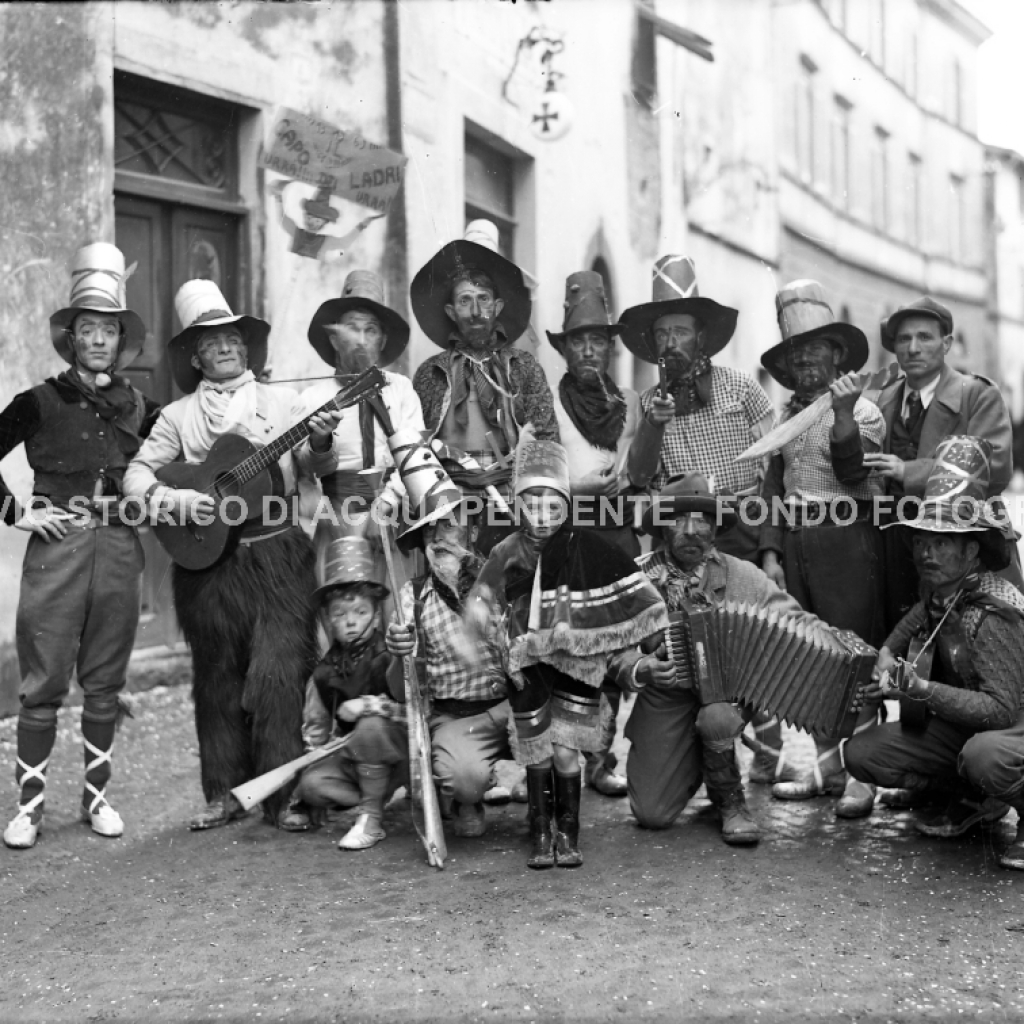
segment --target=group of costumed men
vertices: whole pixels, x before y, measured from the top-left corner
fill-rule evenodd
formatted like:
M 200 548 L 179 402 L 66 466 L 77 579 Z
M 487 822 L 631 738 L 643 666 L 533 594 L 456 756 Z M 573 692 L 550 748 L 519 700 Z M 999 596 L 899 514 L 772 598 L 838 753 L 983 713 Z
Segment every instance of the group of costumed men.
M 193 692 L 205 804 L 189 825 L 212 829 L 246 813 L 231 789 L 332 741 L 337 749 L 261 804 L 267 820 L 288 831 L 314 828 L 332 807 L 356 810 L 340 848 L 362 850 L 384 840 L 384 806 L 409 779 L 405 675 L 414 664 L 426 697 L 434 785 L 442 816 L 457 837 L 483 835 L 498 762 L 515 758 L 526 770 L 515 797 L 528 803 L 531 868 L 580 866 L 580 804 L 584 783 L 605 796 L 627 795 L 637 823 L 651 829 L 671 827 L 704 782 L 727 844 L 756 844 L 761 832 L 746 804 L 736 740 L 755 751 L 747 778 L 785 801 L 837 795 L 840 818 L 870 815 L 879 786 L 889 807 L 923 809 L 916 826 L 927 836 L 956 836 L 1024 807 L 1024 738 L 1019 664 L 1024 663 L 1024 585 L 1001 493 L 1010 479 L 1011 422 L 996 385 L 948 365 L 954 325 L 948 309 L 927 296 L 897 309 L 881 326 L 881 342 L 899 366 L 880 387 L 864 373 L 870 346 L 862 330 L 836 319 L 823 287 L 808 279 L 786 284 L 776 301 L 781 339 L 762 355 L 764 370 L 792 395 L 778 424 L 767 394 L 752 377 L 712 362 L 734 335 L 738 312 L 699 294 L 693 261 L 670 254 L 654 265 L 652 298 L 612 320 L 601 275 L 586 270 L 567 277 L 562 331 L 547 336 L 567 367 L 554 392 L 534 355 L 515 344 L 530 328 L 532 296 L 521 269 L 498 253 L 495 226 L 480 220 L 430 258 L 410 286 L 416 321 L 440 350 L 408 377 L 383 369 L 377 398 L 338 408 L 331 399 L 373 368 L 394 364 L 409 342 L 409 324 L 386 304 L 378 276 L 357 269 L 311 319 L 307 338 L 335 375 L 301 393 L 263 380 L 270 324 L 232 311 L 214 281 L 186 281 L 174 300 L 182 328 L 168 343 L 168 362 L 183 397 L 159 410 L 119 373 L 140 351 L 146 328 L 126 304 L 124 257 L 112 244 L 95 243 L 75 255 L 69 304 L 50 318 L 52 342 L 68 369 L 16 397 L 0 415 L 0 458 L 22 443 L 35 476 L 32 500 L 22 505 L 0 481 L 6 523 L 29 533 L 16 629 L 21 678 L 17 757 L 18 809 L 3 835 L 9 848 L 33 847 L 45 816 L 46 770 L 73 670 L 83 691 L 84 818 L 100 836 L 120 837 L 124 826 L 105 793 L 139 607 L 142 549 L 123 499 L 184 524 L 217 510 L 209 490 L 167 484 L 169 466 L 202 464 L 220 439 L 237 434 L 260 447 L 292 430 L 298 442 L 270 467 L 266 496 L 283 499 L 286 517 L 252 506 L 221 557 L 205 568 L 173 567 L 174 608 L 193 657 Z M 787 765 L 778 719 L 683 684 L 666 635 L 673 612 L 728 603 L 852 632 L 879 651 L 870 683 L 860 689 L 839 735 L 814 735 L 817 758 L 804 774 Z M 609 375 L 618 343 L 664 375 L 639 396 Z M 610 750 L 622 694 L 636 694 L 626 729 L 630 747 L 624 779 Z M 401 559 L 420 573 L 393 592 L 388 520 L 397 518 Z M 295 495 L 322 495 L 333 515 L 304 530 Z M 1000 863 L 1024 869 L 1024 828 Z M 882 700 L 899 701 L 900 720 L 882 723 Z M 922 637 L 935 655 L 927 671 L 914 651 Z M 767 437 L 767 458 L 740 458 Z

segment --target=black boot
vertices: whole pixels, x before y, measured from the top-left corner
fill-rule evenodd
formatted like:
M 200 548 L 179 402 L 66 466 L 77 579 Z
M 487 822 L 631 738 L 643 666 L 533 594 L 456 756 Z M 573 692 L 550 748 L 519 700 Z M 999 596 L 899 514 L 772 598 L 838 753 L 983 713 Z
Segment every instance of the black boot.
M 734 747 L 721 751 L 714 751 L 705 746 L 703 753 L 704 778 L 709 798 L 719 811 L 721 818 L 721 834 L 724 842 L 730 845 L 754 845 L 760 840 L 760 829 L 746 806 Z
M 555 862 L 554 849 L 553 826 L 554 799 L 552 775 L 552 769 L 528 766 L 526 772 L 528 795 L 528 816 L 532 848 L 528 863 L 528 868 L 543 869 L 553 867 Z
M 579 849 L 579 816 L 581 792 L 581 776 L 578 772 L 571 776 L 565 776 L 556 771 L 555 776 L 556 831 L 555 836 L 556 858 L 558 866 L 567 868 L 581 866 L 583 862 L 582 854 Z

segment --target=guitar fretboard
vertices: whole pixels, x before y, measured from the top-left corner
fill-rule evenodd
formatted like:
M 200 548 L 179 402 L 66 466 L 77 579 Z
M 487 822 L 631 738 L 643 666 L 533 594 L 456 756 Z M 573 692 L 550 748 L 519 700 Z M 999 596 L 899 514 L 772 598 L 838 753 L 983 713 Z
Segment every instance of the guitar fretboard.
M 345 409 L 354 405 L 361 399 L 385 386 L 387 382 L 379 368 L 374 366 L 368 369 L 350 385 L 305 418 L 234 467 L 229 474 L 240 486 L 254 478 L 276 462 L 285 454 L 306 438 L 310 419 L 322 413 Z

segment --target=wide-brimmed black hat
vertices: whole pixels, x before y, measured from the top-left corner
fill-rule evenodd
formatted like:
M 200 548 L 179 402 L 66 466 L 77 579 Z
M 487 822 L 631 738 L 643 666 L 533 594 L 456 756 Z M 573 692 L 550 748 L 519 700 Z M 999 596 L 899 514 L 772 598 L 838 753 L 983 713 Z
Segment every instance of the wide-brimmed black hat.
M 333 367 L 336 361 L 335 354 L 326 327 L 337 322 L 346 311 L 357 309 L 366 309 L 380 320 L 386 339 L 380 357 L 380 364 L 385 366 L 394 362 L 404 350 L 409 340 L 410 328 L 405 319 L 384 304 L 383 285 L 378 275 L 369 270 L 353 270 L 347 275 L 340 297 L 328 300 L 321 304 L 311 320 L 307 334 L 309 341 L 322 359 Z
M 652 301 L 629 308 L 620 315 L 623 343 L 639 358 L 650 363 L 658 363 L 658 351 L 653 335 L 653 326 L 659 318 L 672 314 L 690 314 L 700 322 L 703 352 L 710 357 L 722 350 L 733 336 L 739 315 L 736 310 L 699 295 L 694 262 L 691 258 L 675 255 L 667 255 L 658 260 L 653 269 Z
M 843 354 L 838 367 L 839 375 L 861 369 L 867 362 L 869 355 L 869 344 L 863 332 L 853 325 L 836 320 L 821 285 L 810 278 L 794 281 L 780 289 L 776 297 L 777 317 L 783 340 L 765 352 L 761 358 L 762 365 L 772 377 L 788 390 L 794 390 L 794 384 L 786 365 L 786 355 L 799 345 L 821 339 L 828 340 L 841 348 Z
M 467 225 L 466 234 L 481 241 L 471 241 L 465 238 L 446 243 L 417 273 L 410 286 L 410 296 L 413 312 L 421 328 L 433 342 L 443 348 L 448 348 L 455 325 L 444 308 L 449 303 L 453 278 L 468 271 L 482 271 L 493 281 L 499 298 L 503 301 L 503 308 L 497 319 L 511 344 L 527 330 L 532 313 L 532 295 L 520 268 L 497 252 L 497 228 L 490 232 L 481 226 L 495 227 L 489 222 L 475 221 Z M 489 244 L 493 235 L 494 248 Z
M 661 536 L 665 524 L 689 513 L 700 513 L 715 520 L 722 528 L 732 525 L 736 520 L 735 500 L 730 496 L 713 494 L 706 477 L 698 472 L 689 472 L 669 480 L 661 492 L 654 497 L 642 520 L 642 527 L 645 532 L 656 537 Z
M 896 334 L 903 319 L 913 316 L 931 317 L 938 321 L 943 337 L 953 333 L 953 317 L 949 309 L 929 296 L 922 296 L 913 302 L 900 307 L 887 318 L 881 322 L 880 329 L 882 345 L 888 351 L 893 352 Z
M 175 307 L 183 329 L 168 342 L 167 349 L 171 372 L 179 388 L 186 393 L 194 392 L 202 379 L 202 373 L 191 364 L 196 339 L 204 329 L 229 324 L 235 325 L 242 335 L 247 349 L 248 368 L 258 377 L 266 362 L 270 324 L 262 319 L 246 315 L 234 315 L 216 283 L 206 279 L 194 279 L 183 283 L 175 297 Z

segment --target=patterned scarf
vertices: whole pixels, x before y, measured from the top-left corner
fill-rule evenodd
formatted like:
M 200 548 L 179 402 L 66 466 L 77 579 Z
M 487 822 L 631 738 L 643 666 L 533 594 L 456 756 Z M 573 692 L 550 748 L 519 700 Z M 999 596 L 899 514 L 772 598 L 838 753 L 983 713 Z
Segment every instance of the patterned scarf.
M 490 426 L 500 428 L 510 449 L 517 443 L 514 426 L 508 422 L 510 409 L 506 409 L 505 416 L 499 416 L 499 411 L 505 402 L 511 403 L 515 398 L 510 380 L 509 345 L 505 346 L 492 352 L 482 359 L 478 359 L 461 349 L 453 347 L 450 351 L 450 369 L 452 385 L 451 404 L 455 421 L 459 427 L 465 428 L 468 423 L 468 402 L 471 383 L 475 386 L 482 415 Z
M 219 437 L 236 427 L 238 432 L 257 440 L 248 432 L 255 419 L 258 400 L 258 388 L 246 386 L 255 382 L 255 374 L 247 370 L 243 374 L 224 382 L 201 381 L 188 404 L 181 430 L 186 449 L 208 451 Z
M 677 611 L 683 608 L 685 602 L 704 604 L 708 603 L 706 596 L 700 589 L 706 570 L 706 561 L 691 571 L 683 571 L 671 556 L 666 556 L 664 561 L 658 566 L 651 577 L 652 581 L 662 595 L 669 611 Z
M 785 408 L 786 418 L 791 418 L 812 404 L 819 396 L 810 396 L 802 393 L 794 392 L 787 403 Z
M 135 455 L 141 446 L 141 440 L 133 423 L 140 408 L 137 398 L 127 378 L 111 374 L 111 386 L 102 390 L 83 380 L 75 369 L 70 369 L 47 381 L 64 400 L 73 399 L 77 396 L 89 402 L 104 421 L 110 424 L 120 451 L 129 459 Z
M 1010 622 L 1018 622 L 1024 619 L 1024 597 L 1011 583 L 991 573 L 978 568 L 966 574 L 955 591 L 944 597 L 930 591 L 922 585 L 922 598 L 933 626 L 939 622 L 952 603 L 956 601 L 958 606 L 950 613 L 947 624 L 954 624 L 962 617 L 966 618 L 973 609 L 975 614 L 986 613 L 995 614 Z
M 626 416 L 626 403 L 621 391 L 612 379 L 606 374 L 596 380 L 581 381 L 567 372 L 559 381 L 559 395 L 565 411 L 584 439 L 592 446 L 614 452 L 624 428 Z
M 334 714 L 342 702 L 360 696 L 385 692 L 384 681 L 389 659 L 382 635 L 374 628 L 369 635 L 351 644 L 343 645 L 335 641 L 324 659 L 314 670 L 313 677 L 325 706 Z
M 675 401 L 675 416 L 685 416 L 694 413 L 707 406 L 711 402 L 713 368 L 709 357 L 701 351 L 693 363 L 682 376 L 669 380 L 668 389 Z

